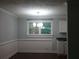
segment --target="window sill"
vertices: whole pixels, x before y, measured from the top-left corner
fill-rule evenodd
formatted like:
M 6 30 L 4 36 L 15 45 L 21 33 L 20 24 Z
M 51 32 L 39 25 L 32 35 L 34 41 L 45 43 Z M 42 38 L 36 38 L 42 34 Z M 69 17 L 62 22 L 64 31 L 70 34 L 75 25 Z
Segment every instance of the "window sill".
M 17 41 L 49 41 L 53 39 L 51 39 L 20 39 Z
M 54 35 L 27 35 L 27 37 L 31 37 L 35 38 L 33 37 L 39 38 L 44 37 L 42 38 L 47 37 L 54 37 Z

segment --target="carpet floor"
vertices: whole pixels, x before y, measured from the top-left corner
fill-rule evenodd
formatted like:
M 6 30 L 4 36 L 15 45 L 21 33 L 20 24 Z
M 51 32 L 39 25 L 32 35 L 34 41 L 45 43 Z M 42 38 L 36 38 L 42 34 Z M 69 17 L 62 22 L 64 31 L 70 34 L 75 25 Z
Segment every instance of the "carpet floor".
M 61 55 L 57 56 L 57 54 L 51 53 L 18 53 L 16 54 L 10 58 L 8 59 L 67 59 L 67 56 Z

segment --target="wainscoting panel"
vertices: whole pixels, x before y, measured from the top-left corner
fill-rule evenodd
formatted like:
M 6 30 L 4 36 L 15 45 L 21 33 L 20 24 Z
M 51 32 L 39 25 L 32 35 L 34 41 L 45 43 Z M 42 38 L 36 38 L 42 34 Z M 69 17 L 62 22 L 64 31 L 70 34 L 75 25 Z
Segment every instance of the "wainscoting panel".
M 55 39 L 49 39 L 47 40 L 45 39 L 46 40 L 42 39 L 36 40 L 32 39 L 22 39 L 18 40 L 18 52 L 25 52 L 26 54 L 26 52 L 39 53 L 56 53 L 56 48 L 57 50 L 56 46 L 57 48 L 56 44 L 57 44 Z
M 61 42 L 57 41 L 57 54 L 63 54 L 67 55 L 68 53 L 68 46 L 67 41 L 65 42 L 59 41 Z
M 8 59 L 15 54 L 16 54 L 17 50 L 17 40 L 12 40 L 10 41 L 5 42 L 1 43 L 0 44 L 0 59 Z

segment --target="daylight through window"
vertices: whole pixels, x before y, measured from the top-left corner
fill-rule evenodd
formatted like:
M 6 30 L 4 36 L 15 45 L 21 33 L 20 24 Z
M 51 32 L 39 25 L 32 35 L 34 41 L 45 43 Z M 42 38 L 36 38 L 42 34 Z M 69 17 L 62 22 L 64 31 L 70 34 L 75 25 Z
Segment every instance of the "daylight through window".
M 28 29 L 28 34 L 33 35 L 48 35 L 52 34 L 52 22 L 47 21 L 45 22 L 46 21 L 42 22 L 38 22 L 31 21 L 27 22 L 28 26 L 27 25 Z

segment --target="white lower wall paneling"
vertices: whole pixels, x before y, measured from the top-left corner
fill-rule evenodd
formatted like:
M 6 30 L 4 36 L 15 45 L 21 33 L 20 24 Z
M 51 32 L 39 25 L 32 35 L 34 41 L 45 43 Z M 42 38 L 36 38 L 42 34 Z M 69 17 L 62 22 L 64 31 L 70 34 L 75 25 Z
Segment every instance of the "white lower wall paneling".
M 40 53 L 56 53 L 56 44 L 55 39 L 47 40 L 32 40 L 34 39 L 31 40 L 27 39 L 29 40 L 25 39 L 22 39 L 18 41 L 18 51 L 21 52 L 27 52 Z
M 67 56 L 68 51 L 67 46 L 68 48 L 67 44 L 67 40 L 66 42 L 61 41 L 57 41 L 57 53 L 60 54 L 66 54 Z
M 10 40 L 12 41 L 8 41 L 0 44 L 0 59 L 8 59 L 12 56 L 17 52 L 17 40 Z

